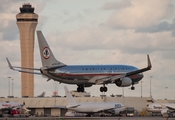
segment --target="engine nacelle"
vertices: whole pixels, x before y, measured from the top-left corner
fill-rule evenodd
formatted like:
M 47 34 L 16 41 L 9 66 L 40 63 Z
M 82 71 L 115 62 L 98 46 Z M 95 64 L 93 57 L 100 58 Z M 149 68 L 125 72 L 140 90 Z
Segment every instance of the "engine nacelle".
M 166 109 L 162 109 L 161 112 L 162 115 L 166 113 L 168 113 L 168 109 L 164 108 Z
M 131 85 L 132 84 L 132 80 L 128 77 L 123 78 L 122 80 L 118 80 L 115 82 L 118 87 L 126 87 Z
M 120 115 L 120 111 L 115 109 L 112 111 L 113 115 Z

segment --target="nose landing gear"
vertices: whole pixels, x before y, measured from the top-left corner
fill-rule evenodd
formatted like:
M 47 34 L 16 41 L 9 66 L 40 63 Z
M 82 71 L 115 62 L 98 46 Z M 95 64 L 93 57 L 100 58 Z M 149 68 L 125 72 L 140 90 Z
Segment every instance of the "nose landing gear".
M 77 92 L 84 92 L 84 86 L 82 85 L 77 85 L 78 87 L 77 88 Z
M 100 92 L 107 92 L 108 89 L 107 88 L 104 83 L 103 87 L 100 87 Z

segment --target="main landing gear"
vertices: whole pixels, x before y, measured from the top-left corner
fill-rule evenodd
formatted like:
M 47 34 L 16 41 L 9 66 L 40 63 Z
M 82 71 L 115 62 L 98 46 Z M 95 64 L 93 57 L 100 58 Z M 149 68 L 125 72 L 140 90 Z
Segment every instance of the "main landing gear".
M 82 85 L 77 85 L 78 87 L 77 88 L 77 92 L 84 92 L 84 86 Z
M 100 87 L 100 92 L 107 92 L 108 89 L 107 88 L 104 83 L 103 87 Z
M 131 90 L 135 90 L 135 88 L 132 84 Z

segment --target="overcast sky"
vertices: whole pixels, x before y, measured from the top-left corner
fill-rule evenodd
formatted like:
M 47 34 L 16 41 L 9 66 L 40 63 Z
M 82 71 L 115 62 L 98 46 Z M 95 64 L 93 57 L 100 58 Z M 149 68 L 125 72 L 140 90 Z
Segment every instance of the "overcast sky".
M 14 81 L 14 96 L 21 97 L 21 74 L 9 69 L 5 58 L 8 57 L 13 65 L 17 66 L 21 66 L 21 60 L 19 32 L 16 22 L 16 16 L 19 12 L 19 7 L 21 7 L 23 3 L 31 3 L 39 17 L 38 21 L 37 30 L 41 30 L 45 36 L 54 54 L 58 60 L 66 64 L 126 64 L 135 66 L 138 68 L 142 68 L 147 66 L 146 55 L 149 54 L 153 66 L 151 71 L 145 71 L 142 85 L 143 95 L 145 97 L 150 97 L 150 75 L 151 77 L 152 95 L 154 99 L 165 99 L 167 94 L 167 99 L 175 99 L 175 37 L 175 2 L 172 0 L 94 0 L 32 0 L 31 1 L 25 0 L 20 0 L 16 1 L 8 0 L 4 1 L 0 0 L 0 57 L 1 68 L 0 73 L 0 97 L 8 95 L 8 77 L 10 76 Z M 35 96 L 39 95 L 41 92 L 45 91 L 47 96 L 51 96 L 54 89 L 54 82 L 53 80 L 46 82 L 47 79 L 41 76 L 35 75 Z M 124 92 L 125 96 L 132 96 L 141 97 L 141 85 L 140 83 L 134 86 L 136 87 L 135 91 L 131 91 L 129 87 L 124 88 Z M 34 57 L 35 68 L 41 68 L 41 63 L 37 38 L 35 34 L 35 48 Z M 107 85 L 108 89 L 107 95 L 116 94 L 122 94 L 122 88 L 117 87 L 114 83 L 111 85 Z M 99 88 L 102 85 L 97 85 L 86 89 L 87 92 L 91 92 L 92 96 L 100 95 Z M 62 96 L 64 95 L 64 91 L 63 86 L 66 84 L 58 84 L 58 94 Z M 78 87 L 75 85 L 67 85 L 70 90 L 74 90 Z

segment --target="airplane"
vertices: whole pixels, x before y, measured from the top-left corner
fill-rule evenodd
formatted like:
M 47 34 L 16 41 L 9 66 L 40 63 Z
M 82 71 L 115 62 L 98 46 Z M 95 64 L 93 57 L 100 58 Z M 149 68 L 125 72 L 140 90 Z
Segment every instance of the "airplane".
M 88 117 L 89 117 L 95 113 L 101 113 L 101 116 L 105 115 L 103 114 L 106 113 L 110 113 L 115 115 L 119 115 L 121 111 L 124 111 L 125 110 L 125 106 L 121 103 L 113 102 L 90 102 L 82 103 L 76 102 L 72 95 L 71 94 L 66 86 L 64 86 L 66 98 L 68 105 L 66 106 L 54 106 L 60 108 L 64 108 L 70 110 L 80 113 L 86 113 Z
M 42 67 L 40 68 L 28 68 L 24 66 L 20 67 L 16 67 L 11 65 L 10 61 L 6 57 L 8 64 L 9 68 L 16 71 L 21 72 L 41 75 L 48 78 L 47 82 L 48 81 L 52 79 L 61 83 L 71 84 L 75 84 L 79 87 L 77 87 L 77 92 L 84 92 L 84 87 L 90 87 L 93 85 L 103 85 L 100 89 L 101 92 L 107 92 L 108 88 L 104 85 L 111 84 L 115 84 L 119 87 L 123 87 L 132 86 L 130 90 L 135 90 L 135 89 L 134 85 L 139 83 L 138 82 L 143 78 L 143 72 L 150 70 L 151 70 L 152 66 L 149 56 L 148 54 L 147 57 L 148 66 L 144 68 L 140 69 L 130 65 L 78 65 L 67 65 L 57 60 L 53 54 L 46 40 L 41 31 L 37 31 L 37 34 L 40 52 L 41 59 L 42 63 Z
M 161 113 L 163 115 L 165 113 L 171 112 L 175 112 L 175 104 L 173 103 L 152 103 L 148 105 L 147 109 L 150 113 L 151 111 L 153 116 L 154 114 L 158 113 Z
M 9 114 L 13 115 L 17 114 L 21 114 L 20 111 L 20 109 L 24 111 L 24 113 L 27 113 L 31 111 L 24 107 L 25 104 L 24 103 L 22 104 L 17 102 L 7 101 L 5 102 L 0 102 L 0 112 L 1 110 L 0 116 L 2 116 L 4 114 Z
M 45 97 L 45 92 L 42 92 L 41 94 L 36 97 Z
M 0 102 L 0 111 L 1 109 L 10 108 L 18 108 L 23 106 L 24 105 L 17 102 L 5 101 L 7 102 Z

